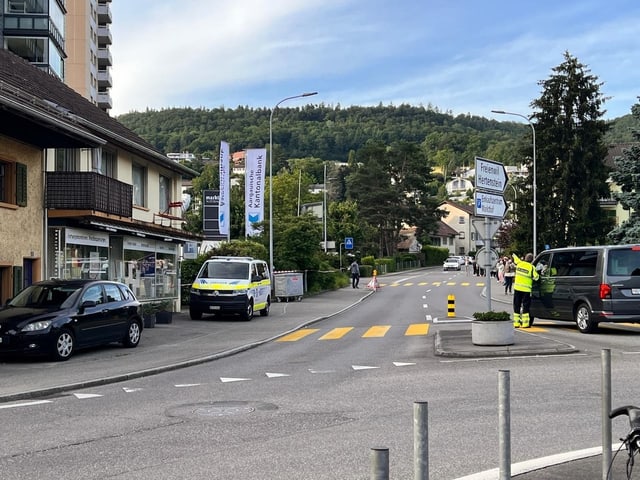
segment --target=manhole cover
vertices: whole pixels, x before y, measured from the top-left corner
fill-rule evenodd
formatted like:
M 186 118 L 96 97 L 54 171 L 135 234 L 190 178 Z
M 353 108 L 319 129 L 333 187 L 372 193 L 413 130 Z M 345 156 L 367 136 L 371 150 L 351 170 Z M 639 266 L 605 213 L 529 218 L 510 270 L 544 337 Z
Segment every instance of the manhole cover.
M 171 408 L 167 410 L 167 415 L 171 417 L 208 418 L 214 418 L 246 414 L 250 414 L 259 411 L 273 411 L 278 409 L 276 405 L 261 402 L 245 401 L 220 401 L 218 402 L 212 402 L 182 405 Z

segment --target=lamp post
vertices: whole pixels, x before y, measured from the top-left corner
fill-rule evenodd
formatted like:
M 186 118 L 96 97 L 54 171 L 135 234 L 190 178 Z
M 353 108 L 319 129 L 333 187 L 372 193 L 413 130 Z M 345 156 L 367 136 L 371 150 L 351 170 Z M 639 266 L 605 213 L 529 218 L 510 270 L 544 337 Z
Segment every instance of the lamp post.
M 273 130 L 272 126 L 273 120 L 273 115 L 278 106 L 286 101 L 293 99 L 316 95 L 319 92 L 308 92 L 302 94 L 286 97 L 279 101 L 272 109 L 270 113 L 269 126 L 269 264 L 271 275 L 273 275 L 274 264 L 273 261 L 273 170 Z
M 535 128 L 529 117 L 518 113 L 509 112 L 501 110 L 491 110 L 492 113 L 516 116 L 520 117 L 527 121 L 532 130 L 533 162 L 533 213 L 533 255 L 536 256 L 537 252 L 537 193 L 536 170 L 536 147 Z

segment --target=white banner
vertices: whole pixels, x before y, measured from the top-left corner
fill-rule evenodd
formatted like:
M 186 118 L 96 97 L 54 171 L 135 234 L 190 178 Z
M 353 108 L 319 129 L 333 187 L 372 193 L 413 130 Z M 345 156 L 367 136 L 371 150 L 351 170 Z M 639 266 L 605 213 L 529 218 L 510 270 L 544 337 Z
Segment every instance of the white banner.
M 219 222 L 219 234 L 229 236 L 230 212 L 230 200 L 229 161 L 229 146 L 227 142 L 222 141 L 220 145 L 219 170 L 220 189 L 218 218 Z
M 264 222 L 264 187 L 266 159 L 266 148 L 260 149 L 250 149 L 246 150 L 246 157 L 245 168 L 246 172 L 245 183 L 245 200 L 246 236 L 251 236 L 261 233 L 254 227 L 254 223 Z

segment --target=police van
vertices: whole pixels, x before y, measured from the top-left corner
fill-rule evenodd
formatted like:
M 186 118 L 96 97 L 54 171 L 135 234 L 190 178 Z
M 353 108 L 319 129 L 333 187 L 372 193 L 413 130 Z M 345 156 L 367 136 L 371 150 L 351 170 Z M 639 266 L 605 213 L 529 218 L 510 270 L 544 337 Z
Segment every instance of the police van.
M 530 317 L 575 322 L 581 333 L 590 333 L 596 331 L 600 322 L 620 322 L 640 323 L 640 245 L 612 245 L 606 246 L 572 247 L 547 250 L 539 254 L 533 262 L 540 276 L 539 281 L 534 283 L 531 295 Z
M 271 300 L 271 278 L 267 262 L 249 257 L 213 257 L 204 262 L 191 287 L 189 308 L 191 320 L 200 320 L 203 314 L 224 314 L 228 313 L 239 314 L 243 320 L 248 321 L 252 319 L 255 311 L 259 311 L 262 316 L 268 316 Z

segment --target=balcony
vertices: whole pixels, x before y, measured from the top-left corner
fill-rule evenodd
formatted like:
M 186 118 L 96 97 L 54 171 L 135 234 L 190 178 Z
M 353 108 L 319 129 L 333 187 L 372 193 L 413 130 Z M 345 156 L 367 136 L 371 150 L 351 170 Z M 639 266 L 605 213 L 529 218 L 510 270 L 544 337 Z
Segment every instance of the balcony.
M 132 185 L 124 183 L 109 177 L 93 172 L 46 172 L 45 206 L 47 209 L 80 210 L 94 211 L 128 218 L 132 217 L 133 200 L 132 202 L 133 189 Z
M 111 45 L 112 43 L 112 35 L 108 26 L 98 26 L 97 30 L 98 44 L 101 45 Z
M 98 48 L 97 54 L 98 62 L 98 68 L 104 68 L 112 65 L 112 56 L 108 48 Z
M 113 106 L 112 99 L 109 93 L 107 92 L 98 92 L 97 95 L 97 106 L 101 109 L 106 111 L 107 110 L 111 109 Z
M 101 24 L 108 24 L 112 23 L 112 15 L 109 3 L 100 3 L 97 5 L 98 23 Z
M 98 87 L 101 88 L 108 88 L 113 86 L 112 80 L 112 76 L 108 70 L 98 70 L 97 73 L 97 79 Z

